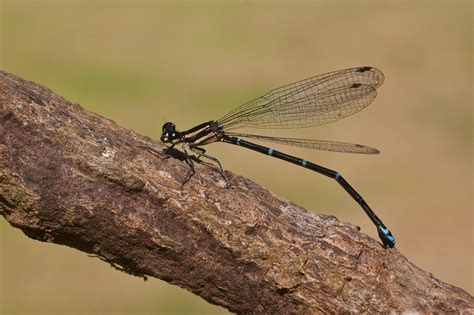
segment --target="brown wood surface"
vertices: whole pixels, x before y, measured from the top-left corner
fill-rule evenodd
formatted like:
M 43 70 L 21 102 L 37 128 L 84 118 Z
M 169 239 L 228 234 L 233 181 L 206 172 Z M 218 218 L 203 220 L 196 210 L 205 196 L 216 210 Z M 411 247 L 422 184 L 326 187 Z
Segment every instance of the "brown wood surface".
M 105 261 L 134 275 L 156 277 L 187 289 L 209 301 L 237 313 L 304 314 L 358 312 L 379 313 L 407 311 L 473 313 L 473 297 L 463 290 L 443 282 L 411 263 L 396 249 L 384 249 L 379 242 L 359 232 L 357 228 L 340 222 L 332 216 L 316 215 L 271 193 L 248 179 L 226 172 L 231 187 L 226 188 L 222 179 L 216 171 L 202 165 L 196 165 L 196 174 L 182 190 L 181 183 L 189 168 L 184 162 L 174 158 L 161 159 L 139 146 L 163 147 L 157 142 L 121 127 L 111 121 L 89 112 L 46 88 L 0 70 L 0 212 L 11 225 L 20 229 L 28 236 L 42 241 L 66 245 L 98 256 Z

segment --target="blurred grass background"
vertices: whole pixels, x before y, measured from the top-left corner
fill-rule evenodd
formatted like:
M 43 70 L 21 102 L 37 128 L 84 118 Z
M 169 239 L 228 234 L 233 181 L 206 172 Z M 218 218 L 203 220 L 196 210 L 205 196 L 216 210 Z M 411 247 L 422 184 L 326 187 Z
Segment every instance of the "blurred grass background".
M 236 106 L 275 87 L 328 71 L 363 65 L 377 66 L 386 74 L 386 80 L 373 104 L 355 116 L 328 126 L 307 130 L 292 130 L 285 135 L 361 143 L 381 149 L 382 155 L 366 156 L 321 152 L 292 148 L 284 150 L 339 171 L 356 187 L 396 236 L 398 249 L 410 260 L 441 279 L 473 293 L 472 104 L 472 1 L 353 1 L 287 2 L 109 1 L 36 1 L 2 0 L 1 5 L 1 68 L 50 88 L 57 93 L 126 127 L 157 139 L 165 117 L 184 129 L 206 120 L 218 118 Z M 0 312 L 6 314 L 225 314 L 226 310 L 210 304 L 186 291 L 156 279 L 142 280 L 116 271 L 100 261 L 70 248 L 32 241 L 0 218 Z M 336 183 L 297 167 L 235 147 L 218 144 L 207 149 L 220 159 L 226 169 L 248 177 L 282 196 L 315 212 L 336 215 L 340 220 L 361 226 L 363 232 L 377 238 L 375 230 L 366 216 Z

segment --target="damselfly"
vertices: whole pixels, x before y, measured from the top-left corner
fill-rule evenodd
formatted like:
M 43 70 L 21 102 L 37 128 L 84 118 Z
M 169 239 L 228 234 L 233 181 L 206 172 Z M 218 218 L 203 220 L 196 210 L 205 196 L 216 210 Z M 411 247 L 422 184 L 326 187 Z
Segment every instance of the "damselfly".
M 362 208 L 376 226 L 379 235 L 385 247 L 395 247 L 395 240 L 390 231 L 375 214 L 355 189 L 337 172 L 301 158 L 289 155 L 271 148 L 250 142 L 241 138 L 251 139 L 313 149 L 350 153 L 377 154 L 378 150 L 362 145 L 338 142 L 306 139 L 287 138 L 232 132 L 238 128 L 283 129 L 311 127 L 331 123 L 359 112 L 371 103 L 376 96 L 376 90 L 384 82 L 384 74 L 379 70 L 372 67 L 365 66 L 332 72 L 313 77 L 274 89 L 265 94 L 238 107 L 220 119 L 205 122 L 185 131 L 178 131 L 172 122 L 166 122 L 162 128 L 161 141 L 166 144 L 171 144 L 170 149 L 177 144 L 181 144 L 185 154 L 185 159 L 190 166 L 190 171 L 186 177 L 183 186 L 194 174 L 193 159 L 188 155 L 187 148 L 195 153 L 197 158 L 205 157 L 217 168 L 227 183 L 221 164 L 215 157 L 206 154 L 202 146 L 215 142 L 222 142 L 240 146 L 249 149 L 298 165 L 336 180 Z

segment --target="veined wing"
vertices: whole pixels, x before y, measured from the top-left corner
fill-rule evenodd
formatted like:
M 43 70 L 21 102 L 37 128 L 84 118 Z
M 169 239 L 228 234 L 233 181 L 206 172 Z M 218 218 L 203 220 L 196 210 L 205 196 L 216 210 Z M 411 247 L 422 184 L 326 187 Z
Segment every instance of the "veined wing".
M 263 96 L 250 101 L 238 107 L 217 121 L 226 130 L 230 130 L 244 127 L 257 128 L 271 128 L 275 129 L 290 128 L 301 128 L 327 124 L 357 113 L 371 103 L 376 96 L 376 89 L 383 83 L 384 77 L 381 71 L 372 67 L 359 67 L 327 73 L 274 89 L 268 92 Z
M 348 153 L 371 154 L 376 154 L 381 153 L 377 149 L 358 144 L 339 142 L 309 139 L 289 138 L 273 137 L 260 135 L 244 134 L 240 133 L 226 132 L 226 135 L 253 139 L 262 141 L 282 144 L 292 146 L 313 149 L 319 150 L 339 152 Z

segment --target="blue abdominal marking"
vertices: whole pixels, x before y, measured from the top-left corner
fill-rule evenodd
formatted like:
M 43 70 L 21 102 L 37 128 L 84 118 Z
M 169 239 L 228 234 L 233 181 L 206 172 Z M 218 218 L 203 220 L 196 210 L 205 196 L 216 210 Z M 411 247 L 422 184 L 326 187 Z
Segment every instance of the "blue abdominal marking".
M 335 177 L 337 180 L 340 176 L 341 178 L 341 174 L 337 172 L 335 176 Z
M 306 167 L 308 161 L 306 160 L 302 160 L 301 164 Z
M 273 152 L 273 150 L 274 149 L 270 148 L 268 150 L 268 155 L 270 155 L 271 156 Z

